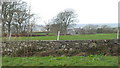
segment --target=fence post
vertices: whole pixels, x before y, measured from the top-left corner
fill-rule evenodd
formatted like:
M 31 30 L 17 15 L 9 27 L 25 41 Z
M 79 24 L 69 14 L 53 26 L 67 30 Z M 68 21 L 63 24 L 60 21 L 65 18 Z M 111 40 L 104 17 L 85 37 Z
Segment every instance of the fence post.
M 57 41 L 58 40 L 59 40 L 60 35 L 60 31 L 58 31 Z
M 119 39 L 119 28 L 117 31 L 117 39 Z

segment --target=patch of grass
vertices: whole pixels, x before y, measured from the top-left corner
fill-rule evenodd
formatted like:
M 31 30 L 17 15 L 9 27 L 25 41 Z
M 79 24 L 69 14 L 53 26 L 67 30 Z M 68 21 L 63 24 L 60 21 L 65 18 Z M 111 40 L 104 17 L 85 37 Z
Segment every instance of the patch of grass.
M 31 33 L 34 35 L 46 35 L 47 33 Z M 50 35 L 57 35 L 54 33 L 48 33 L 49 36 Z
M 68 39 L 73 40 L 88 40 L 101 39 L 116 39 L 116 34 L 114 33 L 112 34 L 87 34 L 83 35 L 82 33 L 82 35 L 78 35 L 68 36 L 62 36 L 61 35 L 60 40 L 70 40 Z
M 3 61 L 1 62 L 3 62 L 3 66 L 116 66 L 118 63 L 118 57 L 116 56 L 106 56 L 96 55 L 92 55 L 90 56 L 79 56 L 65 57 L 67 56 L 61 57 L 54 57 L 50 56 L 44 57 L 3 57 Z
M 89 40 L 102 39 L 116 39 L 116 33 L 113 33 L 109 34 L 88 34 L 82 35 L 84 34 L 80 35 L 64 35 L 60 36 L 60 40 Z M 12 37 L 11 40 L 56 40 L 57 38 L 57 36 L 40 36 L 36 37 Z M 3 41 L 5 38 L 4 36 Z

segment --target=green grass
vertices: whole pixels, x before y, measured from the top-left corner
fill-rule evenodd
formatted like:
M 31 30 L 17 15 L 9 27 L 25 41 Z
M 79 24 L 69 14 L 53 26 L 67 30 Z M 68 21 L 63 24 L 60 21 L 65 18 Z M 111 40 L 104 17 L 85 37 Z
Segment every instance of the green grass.
M 31 33 L 34 35 L 46 35 L 48 33 Z M 50 33 L 47 35 L 57 35 L 54 33 Z
M 116 33 L 113 33 L 109 34 L 88 34 L 82 35 L 84 34 L 80 35 L 64 35 L 60 36 L 60 40 L 89 40 L 102 39 L 116 39 Z M 57 36 L 40 36 L 36 37 L 12 37 L 11 40 L 56 40 L 57 38 Z M 6 39 L 4 38 L 3 38 L 4 40 Z
M 85 56 L 79 56 L 65 57 L 66 56 L 62 57 L 54 57 L 50 56 L 46 57 L 3 57 L 3 61 L 1 62 L 3 62 L 3 66 L 114 66 L 118 65 L 118 57 L 116 56 L 105 56 L 95 55 L 93 56 L 89 56 L 83 57 Z

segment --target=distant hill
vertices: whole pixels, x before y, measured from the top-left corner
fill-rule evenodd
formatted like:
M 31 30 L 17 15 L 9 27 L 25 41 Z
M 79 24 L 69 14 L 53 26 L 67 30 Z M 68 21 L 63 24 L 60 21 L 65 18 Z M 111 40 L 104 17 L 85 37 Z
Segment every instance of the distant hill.
M 94 25 L 99 25 L 97 26 L 107 25 L 111 27 L 118 27 L 118 23 L 104 23 L 106 24 L 102 23 L 100 24 L 91 24 Z M 75 27 L 83 27 L 89 24 L 76 24 Z

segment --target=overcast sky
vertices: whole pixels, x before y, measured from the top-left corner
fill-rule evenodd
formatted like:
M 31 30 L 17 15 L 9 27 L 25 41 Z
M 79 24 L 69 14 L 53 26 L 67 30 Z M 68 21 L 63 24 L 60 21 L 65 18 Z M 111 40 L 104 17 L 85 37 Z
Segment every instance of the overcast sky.
M 71 8 L 75 10 L 78 15 L 79 23 L 80 24 L 93 24 L 98 23 L 96 24 L 103 23 L 117 23 L 118 21 L 118 3 L 120 0 L 23 0 L 26 1 L 29 3 L 31 3 L 31 6 L 32 12 L 36 14 L 41 17 L 40 22 L 36 22 L 39 24 L 45 24 L 42 22 L 50 20 L 60 12 L 68 8 Z

